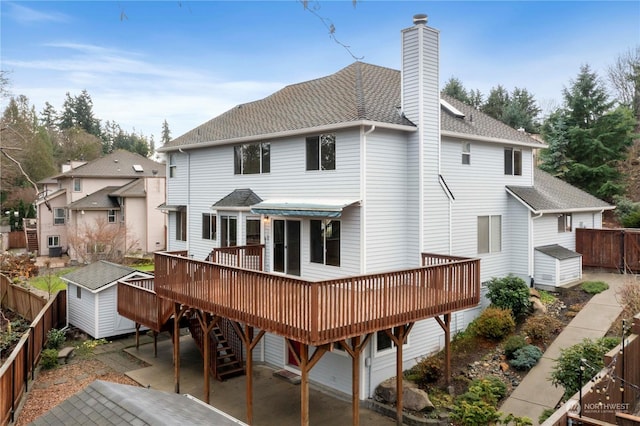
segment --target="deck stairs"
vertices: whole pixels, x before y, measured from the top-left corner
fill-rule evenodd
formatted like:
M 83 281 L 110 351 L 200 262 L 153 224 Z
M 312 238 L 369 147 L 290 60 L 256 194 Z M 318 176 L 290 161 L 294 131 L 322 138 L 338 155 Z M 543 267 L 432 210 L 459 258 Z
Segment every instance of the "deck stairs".
M 25 231 L 26 235 L 27 247 L 27 251 L 31 253 L 34 253 L 39 251 L 39 246 L 37 236 L 37 230 L 28 229 Z
M 211 341 L 210 364 L 211 373 L 215 376 L 217 380 L 223 381 L 229 378 L 245 374 L 245 370 L 242 359 L 242 354 L 237 352 L 241 346 L 232 344 L 236 333 L 231 329 L 229 320 L 225 319 L 221 319 L 219 325 L 214 326 L 209 335 Z M 198 318 L 192 317 L 189 322 L 189 331 L 204 357 L 204 346 L 203 331 L 197 319 Z

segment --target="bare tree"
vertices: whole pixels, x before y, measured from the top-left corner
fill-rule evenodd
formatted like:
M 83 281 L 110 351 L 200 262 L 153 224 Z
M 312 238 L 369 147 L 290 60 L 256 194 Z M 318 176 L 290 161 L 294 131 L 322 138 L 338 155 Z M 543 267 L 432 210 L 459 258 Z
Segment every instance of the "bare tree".
M 79 225 L 78 229 L 70 231 L 69 241 L 69 245 L 81 263 L 91 263 L 98 260 L 105 260 L 116 263 L 121 263 L 126 253 L 133 251 L 139 244 L 138 240 L 133 239 L 124 225 L 118 224 L 108 223 L 105 218 L 98 218 L 92 223 L 86 223 Z

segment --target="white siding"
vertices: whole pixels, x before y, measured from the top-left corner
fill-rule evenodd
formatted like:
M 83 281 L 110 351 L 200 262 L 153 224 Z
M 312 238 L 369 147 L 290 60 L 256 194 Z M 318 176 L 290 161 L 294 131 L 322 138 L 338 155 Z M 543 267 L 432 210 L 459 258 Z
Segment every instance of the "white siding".
M 571 250 L 575 250 L 575 229 L 571 232 L 558 232 L 558 214 L 544 214 L 543 216 L 534 220 L 534 247 L 536 247 L 553 244 L 557 244 Z
M 531 277 L 533 264 L 531 243 L 533 227 L 530 211 L 514 198 L 509 196 L 507 206 L 506 222 L 503 226 L 504 234 L 503 236 L 504 248 L 510 255 L 511 260 L 510 267 L 510 272 L 529 283 Z
M 95 338 L 97 333 L 95 317 L 96 307 L 96 303 L 97 303 L 95 295 L 86 289 L 81 288 L 81 298 L 77 299 L 77 286 L 68 282 L 67 295 L 67 305 L 69 321 L 69 324 L 73 325 Z

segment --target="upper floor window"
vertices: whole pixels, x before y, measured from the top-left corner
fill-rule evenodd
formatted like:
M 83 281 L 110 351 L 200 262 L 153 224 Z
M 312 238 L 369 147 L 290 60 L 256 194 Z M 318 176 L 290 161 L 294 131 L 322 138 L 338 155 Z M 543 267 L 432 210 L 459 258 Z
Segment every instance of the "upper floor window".
M 64 225 L 65 223 L 66 216 L 65 215 L 65 209 L 61 208 L 54 208 L 54 225 Z
M 202 215 L 202 238 L 209 240 L 216 240 L 217 236 L 216 214 L 204 213 Z
M 170 154 L 169 157 L 169 177 L 172 178 L 176 177 L 177 173 L 177 168 L 176 163 L 175 154 Z
M 322 134 L 318 136 L 306 137 L 306 170 L 335 170 L 336 166 L 335 139 L 336 139 L 334 134 Z
M 500 252 L 501 250 L 501 215 L 495 215 L 493 216 L 478 216 L 477 223 L 477 232 L 478 254 Z
M 522 175 L 522 151 L 517 149 L 511 148 L 504 148 L 504 175 L 515 175 L 519 176 Z
M 234 147 L 234 174 L 249 174 L 270 173 L 270 143 L 254 143 L 239 145 Z
M 572 214 L 570 213 L 565 213 L 567 214 L 562 214 L 558 215 L 558 231 L 559 233 L 570 232 L 572 231 Z
M 468 142 L 464 142 L 462 145 L 462 164 L 465 165 L 470 165 L 471 151 L 471 144 Z
M 259 218 L 247 218 L 246 221 L 245 233 L 246 235 L 246 245 L 257 245 L 261 244 L 261 227 Z
M 115 223 L 117 218 L 117 211 L 115 210 L 108 210 L 107 214 L 108 222 L 109 223 Z
M 228 247 L 237 246 L 237 217 L 233 216 L 221 216 L 221 241 L 220 243 L 221 247 Z
M 310 220 L 310 261 L 314 263 L 318 263 L 335 266 L 340 266 L 340 221 L 334 220 Z
M 76 192 L 80 192 L 82 189 L 81 183 L 81 179 L 79 178 L 74 178 L 73 181 L 73 191 Z
M 176 241 L 187 241 L 187 224 L 186 209 L 181 209 L 176 212 Z

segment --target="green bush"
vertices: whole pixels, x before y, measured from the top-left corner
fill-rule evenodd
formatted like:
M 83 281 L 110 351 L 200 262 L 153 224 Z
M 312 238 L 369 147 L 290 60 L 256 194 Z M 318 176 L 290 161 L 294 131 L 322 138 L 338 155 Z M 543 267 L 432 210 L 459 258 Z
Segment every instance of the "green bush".
M 511 366 L 518 370 L 523 370 L 525 371 L 530 369 L 537 364 L 543 353 L 537 346 L 532 345 L 528 345 L 519 349 L 514 353 L 514 357 L 510 362 Z
M 541 424 L 545 422 L 551 415 L 555 413 L 555 410 L 550 408 L 546 408 L 548 409 L 543 410 L 542 414 L 540 415 L 538 419 L 538 423 Z
M 618 338 L 604 337 L 596 340 L 585 339 L 581 342 L 565 349 L 561 349 L 561 353 L 559 357 L 555 362 L 551 375 L 551 381 L 554 386 L 561 386 L 565 389 L 564 396 L 565 401 L 573 395 L 604 367 L 604 355 L 620 343 Z M 580 382 L 580 368 L 582 359 L 586 359 L 586 364 L 582 376 L 582 382 Z
M 493 424 L 499 421 L 502 413 L 497 410 L 498 402 L 507 394 L 507 386 L 499 379 L 492 376 L 473 380 L 470 384 L 467 391 L 457 399 L 451 414 L 451 418 L 455 424 L 466 425 L 482 425 Z
M 516 319 L 520 318 L 526 315 L 530 312 L 531 306 L 529 289 L 525 281 L 511 274 L 506 277 L 500 278 L 493 278 L 487 283 L 488 289 L 487 296 L 493 305 L 499 308 L 506 309 L 510 309 Z
M 47 340 L 46 347 L 50 349 L 60 349 L 65 340 L 65 331 L 63 330 L 54 329 L 49 330 L 47 334 Z
M 604 291 L 608 289 L 609 285 L 605 282 L 601 281 L 587 281 L 581 284 L 582 290 L 589 294 L 595 295 Z
M 482 312 L 480 316 L 474 321 L 473 326 L 477 335 L 493 340 L 500 340 L 514 331 L 515 327 L 515 322 L 512 315 L 511 310 L 490 306 Z
M 58 349 L 49 348 L 42 351 L 41 360 L 41 364 L 42 368 L 47 369 L 52 369 L 58 366 Z
M 523 336 L 519 335 L 513 335 L 506 340 L 504 344 L 504 352 L 507 359 L 514 359 L 514 353 L 518 350 L 526 346 L 527 344 L 526 340 Z
M 562 329 L 563 325 L 561 321 L 557 318 L 548 314 L 543 314 L 537 315 L 528 318 L 523 325 L 521 330 L 524 335 L 529 337 L 534 342 L 544 343 L 548 342 L 551 337 Z

